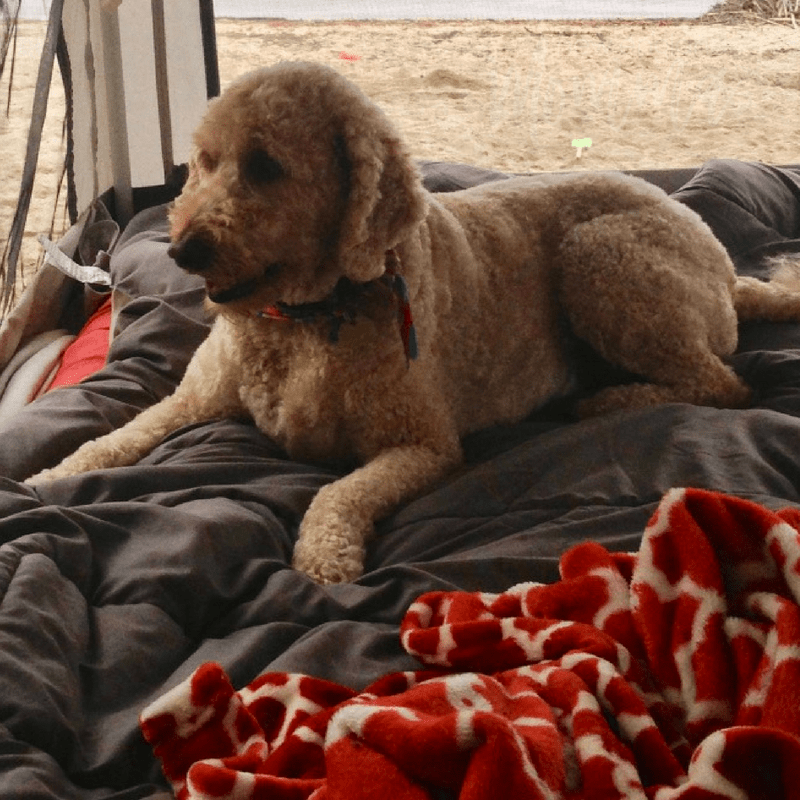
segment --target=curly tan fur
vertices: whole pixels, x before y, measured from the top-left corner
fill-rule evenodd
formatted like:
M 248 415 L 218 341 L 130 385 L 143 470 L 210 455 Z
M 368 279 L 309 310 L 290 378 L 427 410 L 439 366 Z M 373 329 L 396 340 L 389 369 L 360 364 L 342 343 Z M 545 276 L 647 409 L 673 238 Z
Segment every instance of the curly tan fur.
M 200 420 L 246 414 L 295 459 L 357 461 L 361 466 L 318 492 L 300 526 L 293 564 L 321 583 L 354 580 L 362 571 L 365 544 L 376 520 L 443 477 L 460 460 L 460 436 L 493 423 L 516 420 L 574 386 L 573 337 L 580 337 L 611 362 L 641 376 L 641 383 L 608 388 L 582 405 L 585 415 L 670 401 L 739 406 L 748 402 L 749 390 L 722 360 L 737 346 L 737 305 L 748 315 L 800 319 L 800 295 L 790 290 L 736 280 L 729 257 L 698 216 L 643 181 L 619 175 L 514 179 L 437 197 L 426 193 L 393 126 L 361 92 L 332 70 L 310 64 L 282 64 L 247 75 L 212 103 L 198 131 L 188 184 L 172 210 L 173 254 L 182 267 L 203 274 L 217 319 L 175 393 L 110 435 L 88 443 L 54 469 L 35 476 L 33 484 L 90 469 L 135 463 L 172 429 Z M 327 299 L 342 280 L 365 286 L 355 320 L 344 324 L 333 342 L 327 321 L 290 322 L 264 318 L 263 309 L 280 303 L 295 306 Z M 382 281 L 392 250 L 408 289 L 419 342 L 419 358 L 408 363 L 398 323 L 398 298 Z

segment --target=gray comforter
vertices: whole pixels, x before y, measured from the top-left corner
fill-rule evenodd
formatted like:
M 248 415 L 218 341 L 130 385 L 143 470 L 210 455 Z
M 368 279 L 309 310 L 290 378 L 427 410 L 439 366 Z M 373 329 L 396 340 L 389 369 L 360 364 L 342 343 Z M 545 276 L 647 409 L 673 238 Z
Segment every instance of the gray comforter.
M 732 364 L 757 391 L 752 409 L 728 410 L 671 405 L 580 422 L 573 420 L 570 401 L 553 404 L 517 425 L 483 431 L 465 440 L 466 464 L 443 484 L 384 519 L 369 547 L 365 575 L 354 584 L 322 588 L 288 567 L 298 522 L 317 489 L 337 475 L 321 467 L 289 461 L 277 446 L 248 423 L 224 420 L 179 429 L 137 466 L 91 473 L 32 490 L 17 481 L 57 461 L 86 439 L 110 430 L 171 391 L 207 329 L 200 283 L 170 265 L 163 207 L 141 213 L 129 226 L 112 259 L 113 280 L 134 299 L 125 307 L 106 368 L 77 387 L 59 390 L 30 405 L 0 431 L 0 639 L 0 797 L 22 800 L 162 797 L 168 786 L 137 724 L 140 710 L 207 660 L 220 663 L 236 686 L 243 686 L 265 670 L 301 672 L 360 689 L 386 673 L 419 666 L 400 647 L 397 624 L 419 594 L 441 588 L 500 592 L 521 581 L 555 581 L 559 556 L 574 543 L 593 538 L 613 550 L 633 550 L 664 491 L 677 486 L 709 488 L 757 501 L 771 508 L 800 505 L 800 324 L 747 324 Z M 800 172 L 735 162 L 712 162 L 675 195 L 705 216 L 744 273 L 763 274 L 765 256 L 800 251 Z M 428 163 L 425 178 L 435 190 L 453 189 L 488 177 L 473 168 Z M 611 373 L 595 360 L 590 381 L 607 382 Z

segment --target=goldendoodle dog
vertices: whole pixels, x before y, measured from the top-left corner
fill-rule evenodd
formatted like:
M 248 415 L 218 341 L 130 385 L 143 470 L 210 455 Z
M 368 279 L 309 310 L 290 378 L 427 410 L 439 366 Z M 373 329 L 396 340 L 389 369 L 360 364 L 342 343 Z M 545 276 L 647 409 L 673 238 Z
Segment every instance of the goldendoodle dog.
M 187 184 L 171 210 L 171 254 L 179 267 L 204 277 L 215 322 L 174 393 L 111 434 L 87 443 L 59 465 L 30 479 L 31 484 L 89 470 L 134 463 L 177 427 L 214 418 L 247 415 L 294 459 L 355 464 L 354 470 L 320 490 L 301 521 L 293 564 L 319 582 L 351 581 L 362 573 L 365 544 L 376 521 L 441 478 L 460 461 L 462 435 L 499 422 L 515 421 L 575 386 L 575 342 L 582 339 L 606 360 L 638 376 L 637 382 L 607 388 L 582 403 L 584 416 L 669 402 L 738 406 L 748 403 L 749 389 L 723 361 L 737 346 L 737 317 L 800 318 L 800 295 L 778 285 L 737 278 L 726 252 L 697 215 L 642 180 L 615 174 L 512 179 L 437 197 L 425 191 L 397 131 L 371 100 L 333 69 L 306 63 L 283 63 L 247 74 L 212 102 L 197 133 Z

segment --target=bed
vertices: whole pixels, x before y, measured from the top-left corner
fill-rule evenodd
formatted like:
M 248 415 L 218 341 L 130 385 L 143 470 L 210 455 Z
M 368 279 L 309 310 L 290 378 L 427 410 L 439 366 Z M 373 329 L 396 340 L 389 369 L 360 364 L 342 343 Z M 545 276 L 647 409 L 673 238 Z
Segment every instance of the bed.
M 368 550 L 365 575 L 354 584 L 320 587 L 289 567 L 297 524 L 316 490 L 337 475 L 321 467 L 292 462 L 248 421 L 220 420 L 179 429 L 136 466 L 90 473 L 33 489 L 19 482 L 171 392 L 208 329 L 201 281 L 176 269 L 167 256 L 166 210 L 161 206 L 142 211 L 121 234 L 109 261 L 113 286 L 130 298 L 119 313 L 105 368 L 80 383 L 51 391 L 0 423 L 0 796 L 27 800 L 194 797 L 268 798 L 456 798 L 539 797 L 796 798 L 800 770 L 800 324 L 743 324 L 733 366 L 757 390 L 752 408 L 736 410 L 669 405 L 578 422 L 572 415 L 573 397 L 550 405 L 520 423 L 475 433 L 464 440 L 465 464 L 446 481 L 381 522 Z M 740 273 L 765 277 L 769 258 L 800 253 L 800 170 L 723 159 L 689 171 L 644 174 L 700 213 L 727 247 Z M 429 189 L 448 191 L 502 175 L 463 165 L 425 162 L 421 168 Z M 620 377 L 594 360 L 582 391 Z

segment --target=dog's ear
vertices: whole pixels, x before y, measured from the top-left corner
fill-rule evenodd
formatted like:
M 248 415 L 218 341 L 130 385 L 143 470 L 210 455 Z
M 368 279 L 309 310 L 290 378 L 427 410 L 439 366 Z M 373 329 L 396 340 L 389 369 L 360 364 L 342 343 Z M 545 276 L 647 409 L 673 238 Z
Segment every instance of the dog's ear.
M 346 177 L 343 189 L 345 208 L 340 229 L 338 248 L 339 266 L 345 276 L 358 283 L 376 280 L 383 274 L 386 252 L 411 233 L 424 217 L 427 205 L 420 177 L 401 141 L 380 111 L 368 109 L 367 118 L 357 116 L 346 121 L 336 142 L 337 154 Z

